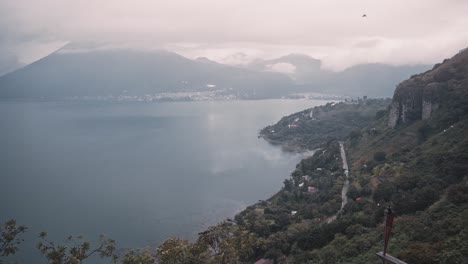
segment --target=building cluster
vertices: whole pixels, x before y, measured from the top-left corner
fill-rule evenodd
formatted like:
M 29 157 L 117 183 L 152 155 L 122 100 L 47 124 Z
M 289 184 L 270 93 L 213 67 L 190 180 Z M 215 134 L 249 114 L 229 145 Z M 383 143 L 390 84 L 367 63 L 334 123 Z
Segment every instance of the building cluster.
M 106 96 L 97 96 L 93 97 L 89 96 L 78 96 L 65 98 L 71 100 L 109 101 L 130 102 L 153 102 L 176 101 L 218 101 L 235 100 L 239 98 L 235 95 L 222 90 L 212 90 L 210 91 L 198 91 L 176 92 L 165 92 L 152 94 L 138 95 L 130 95 L 125 92 L 117 96 L 112 95 Z

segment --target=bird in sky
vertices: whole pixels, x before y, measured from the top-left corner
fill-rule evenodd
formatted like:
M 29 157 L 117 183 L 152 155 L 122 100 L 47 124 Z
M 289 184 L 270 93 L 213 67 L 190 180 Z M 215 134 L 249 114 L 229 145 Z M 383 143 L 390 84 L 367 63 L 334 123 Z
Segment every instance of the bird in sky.
M 363 18 L 367 18 L 367 15 L 365 14 L 362 15 Z

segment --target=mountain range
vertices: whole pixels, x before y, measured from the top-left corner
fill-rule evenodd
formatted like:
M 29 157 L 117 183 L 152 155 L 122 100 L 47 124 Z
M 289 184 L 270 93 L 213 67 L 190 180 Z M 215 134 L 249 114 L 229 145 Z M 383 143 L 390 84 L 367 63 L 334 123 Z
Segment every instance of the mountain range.
M 390 97 L 397 84 L 414 74 L 430 69 L 431 65 L 406 65 L 394 66 L 380 63 L 358 64 L 338 72 L 322 69 L 322 61 L 303 54 L 291 54 L 271 60 L 256 60 L 246 66 L 251 69 L 267 71 L 274 70 L 275 65 L 290 65 L 294 68 L 293 72 L 288 74 L 294 81 L 296 85 L 302 86 L 304 90 L 326 93 L 344 94 L 350 96 Z
M 321 69 L 321 61 L 302 54 L 292 54 L 272 60 L 257 60 L 245 66 L 236 66 L 221 64 L 205 58 L 190 59 L 169 51 L 105 50 L 77 51 L 69 50 L 65 47 L 29 65 L 0 77 L 0 98 L 53 98 L 131 95 L 135 96 L 165 92 L 188 92 L 212 90 L 221 90 L 234 95 L 240 99 L 255 99 L 278 98 L 295 93 L 313 92 L 330 93 L 352 96 L 389 97 L 396 84 L 413 74 L 430 68 L 426 65 L 410 66 L 392 66 L 381 64 L 369 64 L 357 65 L 340 72 L 333 72 Z M 271 68 L 279 64 L 288 65 L 292 70 L 289 74 L 275 71 Z
M 132 95 L 154 94 L 160 92 L 200 91 L 212 88 L 229 89 L 243 97 L 277 97 L 282 94 L 284 87 L 292 87 L 292 80 L 284 75 L 278 73 L 260 72 L 213 63 L 191 60 L 174 53 L 164 51 L 146 52 L 131 50 L 103 50 L 87 52 L 56 52 L 21 69 L 8 74 L 0 78 L 0 97 L 7 98 L 26 98 L 49 97 L 55 98 L 77 96 L 96 96 L 119 95 L 125 93 Z

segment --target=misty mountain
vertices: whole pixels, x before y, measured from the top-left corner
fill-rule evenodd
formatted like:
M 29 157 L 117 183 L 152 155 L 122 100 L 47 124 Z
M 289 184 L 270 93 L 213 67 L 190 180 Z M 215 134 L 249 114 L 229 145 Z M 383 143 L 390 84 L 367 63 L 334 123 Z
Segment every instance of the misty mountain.
M 285 63 L 293 65 L 296 69 L 296 74 L 303 72 L 311 73 L 315 71 L 318 72 L 323 70 L 320 69 L 321 65 L 321 61 L 319 60 L 303 54 L 297 54 L 293 53 L 288 55 L 287 55 L 274 59 L 268 60 L 258 59 L 253 61 L 252 63 L 248 64 L 248 68 L 259 70 L 266 70 L 270 69 L 272 65 L 281 63 Z
M 431 68 L 431 65 L 408 65 L 394 66 L 383 64 L 361 64 L 345 69 L 344 71 L 333 74 L 326 91 L 334 93 L 339 93 L 343 91 L 347 94 L 366 95 L 373 97 L 391 97 L 397 84 L 415 74 L 423 72 Z
M 334 72 L 321 69 L 321 61 L 302 54 L 292 54 L 271 60 L 257 60 L 243 68 L 221 64 L 206 58 L 189 59 L 172 52 L 162 51 L 108 50 L 81 51 L 59 50 L 23 68 L 0 77 L 0 98 L 53 98 L 93 96 L 141 95 L 168 92 L 223 90 L 244 99 L 279 98 L 297 92 L 315 92 L 339 94 L 353 96 L 390 97 L 397 83 L 414 74 L 427 70 L 430 66 L 392 66 L 381 64 L 366 64 L 354 66 L 340 72 Z
M 247 68 L 256 70 L 265 71 L 282 72 L 294 79 L 295 83 L 299 85 L 310 84 L 314 84 L 318 86 L 322 84 L 322 80 L 326 79 L 332 72 L 321 69 L 321 61 L 319 60 L 303 54 L 290 54 L 274 59 L 268 60 L 258 59 L 247 65 Z
M 70 52 L 58 51 L 17 71 L 8 74 L 0 78 L 0 97 L 7 98 L 56 98 L 76 96 L 116 96 L 124 93 L 128 95 L 139 95 L 152 94 L 160 92 L 200 91 L 211 89 L 225 89 L 244 98 L 270 98 L 279 97 L 294 86 L 290 78 L 280 73 L 262 72 L 214 63 L 206 60 L 191 60 L 174 53 L 163 51 L 149 52 L 130 50 L 100 50 L 85 52 Z
M 6 53 L 2 53 L 0 58 L 0 76 L 4 75 L 15 70 L 20 68 L 24 66 L 24 64 L 23 63 L 19 61 L 18 57 L 12 54 Z
M 303 54 L 291 54 L 271 60 L 256 60 L 249 64 L 246 68 L 265 71 L 274 71 L 281 70 L 281 67 L 275 68 L 275 66 L 283 66 L 288 63 L 294 71 L 287 74 L 295 81 L 296 84 L 301 86 L 304 91 L 310 91 L 341 94 L 352 96 L 391 97 L 397 84 L 413 75 L 430 69 L 431 65 L 408 65 L 394 66 L 376 63 L 356 65 L 339 72 L 328 71 L 321 68 L 322 62 L 319 60 Z
M 198 57 L 194 59 L 199 62 L 201 62 L 215 64 L 219 64 L 218 62 L 208 59 L 210 58 L 204 57 Z

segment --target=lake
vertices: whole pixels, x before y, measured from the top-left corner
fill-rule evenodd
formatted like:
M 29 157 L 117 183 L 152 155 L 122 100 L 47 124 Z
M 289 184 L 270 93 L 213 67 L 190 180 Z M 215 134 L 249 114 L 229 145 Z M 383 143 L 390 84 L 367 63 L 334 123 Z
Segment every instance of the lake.
M 34 248 L 39 231 L 47 231 L 52 240 L 63 241 L 68 234 L 81 234 L 92 241 L 101 233 L 116 240 L 119 248 L 155 246 L 171 235 L 194 240 L 198 232 L 227 218 L 261 199 L 266 199 L 278 191 L 301 158 L 299 154 L 287 153 L 257 137 L 260 129 L 277 121 L 283 116 L 328 102 L 315 100 L 262 100 L 250 101 L 143 103 L 65 102 L 0 102 L 0 223 L 11 217 L 30 228 L 25 242 L 14 259 L 22 263 L 46 263 Z

